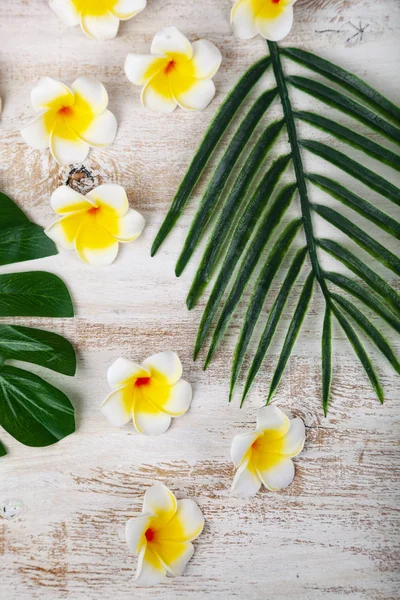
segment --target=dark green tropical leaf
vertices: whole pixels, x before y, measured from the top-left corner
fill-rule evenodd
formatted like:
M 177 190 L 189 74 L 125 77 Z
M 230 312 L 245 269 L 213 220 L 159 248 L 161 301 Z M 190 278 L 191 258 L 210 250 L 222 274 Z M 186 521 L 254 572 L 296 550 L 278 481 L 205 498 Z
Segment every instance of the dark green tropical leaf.
M 205 369 L 214 355 L 221 341 L 233 313 L 238 304 L 254 270 L 275 228 L 279 225 L 280 221 L 288 208 L 293 197 L 296 187 L 294 184 L 283 189 L 268 212 L 264 217 L 250 245 L 240 266 L 238 275 L 225 304 L 217 324 L 215 328 L 212 340 L 205 364 Z M 295 232 L 300 228 L 301 221 L 299 218 L 293 225 Z M 265 277 L 265 273 L 261 274 Z
M 75 352 L 71 343 L 61 336 L 51 332 L 31 328 L 13 325 L 4 325 L 0 324 L 0 357 L 3 361 L 10 359 L 33 363 L 63 374 L 73 376 L 76 369 L 76 361 Z
M 353 254 L 338 243 L 332 240 L 326 239 L 317 239 L 318 245 L 344 264 L 352 271 L 361 278 L 375 291 L 379 294 L 389 303 L 390 303 L 397 313 L 400 314 L 400 296 L 385 280 L 378 275 L 363 262 Z
M 240 125 L 218 165 L 203 196 L 186 239 L 181 253 L 178 259 L 175 271 L 177 277 L 182 273 L 194 251 L 202 235 L 206 226 L 218 205 L 219 200 L 228 179 L 236 163 L 260 120 L 275 98 L 277 93 L 276 88 L 263 93 L 253 105 Z
M 154 241 L 151 252 L 152 256 L 156 253 L 159 247 L 167 236 L 179 217 L 191 194 L 200 176 L 217 145 L 237 111 L 253 87 L 269 67 L 271 62 L 269 57 L 265 57 L 249 68 L 229 94 L 222 104 L 211 123 L 197 151 L 179 188 L 169 211 Z
M 313 209 L 326 220 L 348 236 L 358 245 L 389 269 L 400 276 L 400 259 L 390 251 L 383 246 L 359 227 L 333 209 L 322 205 L 313 205 Z
M 27 217 L 8 196 L 0 192 L 0 212 L 1 216 L 0 225 L 0 265 L 2 265 L 31 260 L 57 254 L 57 250 L 53 241 L 46 235 L 41 227 L 29 221 Z
M 231 399 L 235 384 L 236 384 L 240 369 L 245 355 L 267 295 L 278 269 L 287 253 L 293 240 L 301 225 L 301 220 L 293 220 L 285 229 L 275 244 L 268 257 L 255 285 L 254 291 L 251 297 L 245 317 L 241 332 L 240 337 L 235 349 L 232 368 L 229 400 Z
M 340 85 L 372 106 L 378 111 L 395 120 L 400 122 L 400 108 L 394 104 L 362 80 L 353 74 L 329 61 L 307 51 L 294 48 L 282 48 L 281 53 L 295 61 L 300 63 L 319 74 Z
M 331 283 L 361 301 L 365 307 L 387 321 L 396 332 L 400 333 L 400 300 L 397 291 L 363 261 L 337 242 L 316 237 L 312 213 L 317 213 L 396 274 L 400 274 L 400 258 L 364 229 L 368 221 L 400 240 L 400 225 L 396 219 L 330 177 L 306 173 L 303 161 L 304 150 L 309 151 L 395 204 L 400 206 L 400 189 L 375 170 L 368 168 L 332 147 L 332 135 L 346 147 L 352 146 L 382 163 L 400 172 L 400 157 L 394 151 L 362 134 L 315 111 L 295 111 L 290 93 L 296 87 L 362 123 L 392 141 L 400 144 L 400 109 L 356 76 L 335 65 L 308 52 L 291 48 L 281 49 L 275 42 L 268 42 L 270 56 L 264 64 L 258 62 L 242 79 L 219 110 L 185 176 L 153 245 L 154 254 L 179 216 L 206 164 L 230 123 L 229 109 L 236 113 L 242 100 L 238 91 L 242 85 L 245 96 L 267 66 L 272 66 L 276 87 L 259 98 L 226 143 L 227 150 L 210 176 L 177 265 L 176 273 L 180 275 L 203 235 L 208 236 L 207 244 L 187 298 L 187 307 L 193 309 L 218 267 L 219 272 L 202 315 L 194 351 L 196 358 L 208 335 L 213 334 L 205 365 L 211 361 L 245 292 L 249 288 L 250 300 L 242 317 L 243 321 L 232 365 L 230 399 L 238 380 L 272 282 L 279 276 L 279 269 L 298 228 L 303 228 L 307 248 L 298 251 L 275 300 L 245 380 L 242 405 L 263 362 L 298 274 L 308 253 L 311 271 L 291 319 L 268 397 L 268 403 L 276 390 L 292 351 L 311 297 L 314 281 L 318 283 L 326 308 L 322 336 L 322 396 L 324 413 L 328 411 L 332 374 L 332 314 L 336 317 L 353 346 L 381 400 L 383 395 L 371 361 L 346 316 L 372 338 L 397 371 L 398 361 L 382 334 L 357 307 L 331 290 Z M 285 230 L 279 223 L 282 215 L 279 202 L 270 207 L 270 199 L 280 177 L 290 161 L 296 178 L 292 189 L 298 192 L 300 201 L 299 214 Z M 310 201 L 308 189 L 310 182 L 363 217 L 362 225 L 356 225 L 333 208 L 324 206 L 324 197 L 316 207 Z M 255 143 L 252 135 L 266 110 L 263 101 L 268 105 L 276 94 L 282 106 L 283 119 L 268 125 Z M 366 286 L 344 275 L 323 271 L 319 249 L 326 251 L 356 274 Z M 291 154 L 278 159 L 265 174 L 265 158 L 280 133 L 285 128 Z M 326 142 L 298 139 L 297 124 L 300 120 L 319 128 L 326 134 Z M 306 66 L 314 73 L 308 77 L 286 74 L 284 62 L 286 56 Z M 351 94 L 347 94 L 315 79 L 315 74 L 322 75 Z M 273 248 L 266 250 L 272 232 L 277 227 L 278 240 Z M 239 167 L 238 158 L 246 153 L 247 157 Z M 256 270 L 259 274 L 255 282 L 251 276 Z M 254 192 L 251 186 L 262 177 Z M 216 222 L 206 231 L 213 218 Z M 228 185 L 234 173 L 234 183 Z
M 21 369 L 2 365 L 0 369 L 0 425 L 11 435 L 20 442 L 28 446 L 45 446 L 55 443 L 75 431 L 74 409 L 68 398 L 59 390 L 37 376 Z
M 346 334 L 368 377 L 374 390 L 382 404 L 384 401 L 384 395 L 379 380 L 372 363 L 360 341 L 353 328 L 338 308 L 333 304 L 333 311 L 336 318 L 340 324 L 343 330 Z
M 54 274 L 41 271 L 7 274 L 0 275 L 0 316 L 30 316 L 53 317 L 71 317 L 74 315 L 72 302 L 68 290 L 62 280 Z
M 356 281 L 342 274 L 331 272 L 324 272 L 323 277 L 360 300 L 367 306 L 380 316 L 396 331 L 400 334 L 400 321 L 386 305 L 379 299 Z
M 276 160 L 266 174 L 265 174 L 256 191 L 249 201 L 242 216 L 239 221 L 234 231 L 233 236 L 218 277 L 208 301 L 200 325 L 195 347 L 194 357 L 196 358 L 202 346 L 211 325 L 219 304 L 228 285 L 232 274 L 243 251 L 259 219 L 264 212 L 271 196 L 282 174 L 286 168 L 290 160 L 290 155 L 286 155 Z
M 332 294 L 332 298 L 342 307 L 365 332 L 371 339 L 386 358 L 393 367 L 396 372 L 400 374 L 400 364 L 392 349 L 382 334 L 365 316 L 356 306 L 343 297 L 336 294 Z
M 302 91 L 307 93 L 320 100 L 332 107 L 343 111 L 348 115 L 358 120 L 394 142 L 400 145 L 400 130 L 365 107 L 344 94 L 326 85 L 308 78 L 299 76 L 292 76 L 287 78 L 287 81 Z
M 0 457 L 5 456 L 7 453 L 7 451 L 3 444 L 0 441 Z
M 235 220 L 248 190 L 260 168 L 268 152 L 282 129 L 283 121 L 271 123 L 260 137 L 241 170 L 231 190 L 228 194 L 209 241 L 194 279 L 187 298 L 187 308 L 192 309 L 198 300 L 211 277 L 216 266 L 222 249 L 230 233 L 231 225 Z
M 326 305 L 322 335 L 322 375 L 322 403 L 325 416 L 327 415 L 330 397 L 331 382 L 332 376 L 332 353 L 331 310 L 329 304 Z
M 269 403 L 275 392 L 278 386 L 297 337 L 307 311 L 312 294 L 315 277 L 312 271 L 308 276 L 302 291 L 292 319 L 290 323 L 277 366 L 274 373 L 271 384 L 267 401 Z
M 308 179 L 319 187 L 344 204 L 351 208 L 370 221 L 398 239 L 400 239 L 400 223 L 373 205 L 339 184 L 339 183 L 323 176 L 312 174 L 307 174 Z
M 261 338 L 255 355 L 245 384 L 241 404 L 242 405 L 259 370 L 264 359 L 277 327 L 280 318 L 288 298 L 290 292 L 304 262 L 307 252 L 307 248 L 303 248 L 298 251 L 290 267 L 269 315 L 267 323 Z
M 322 158 L 332 163 L 332 164 L 346 172 L 383 196 L 390 200 L 400 207 L 400 189 L 395 186 L 382 177 L 365 167 L 344 154 L 318 141 L 305 140 L 301 140 L 300 145 Z
M 352 146 L 364 152 L 375 159 L 380 161 L 388 165 L 394 169 L 400 172 L 400 155 L 395 153 L 381 145 L 364 136 L 359 134 L 353 130 L 343 126 L 336 122 L 315 113 L 304 111 L 296 111 L 295 117 L 309 123 L 322 130 L 333 135 L 337 138 L 342 140 L 348 143 Z

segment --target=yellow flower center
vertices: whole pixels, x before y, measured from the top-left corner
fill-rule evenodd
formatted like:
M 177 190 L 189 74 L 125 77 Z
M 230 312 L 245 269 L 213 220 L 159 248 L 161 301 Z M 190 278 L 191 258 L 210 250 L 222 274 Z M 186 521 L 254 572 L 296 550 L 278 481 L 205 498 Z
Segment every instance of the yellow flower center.
M 268 19 L 273 19 L 279 16 L 283 11 L 285 7 L 285 3 L 284 0 L 251 0 L 252 7 L 254 14 L 258 17 Z
M 117 4 L 118 0 L 71 0 L 78 13 L 89 16 L 101 16 L 107 14 Z
M 276 437 L 276 432 L 270 432 L 266 431 L 252 444 L 251 451 L 251 459 L 255 468 L 259 471 L 263 471 L 279 463 L 281 459 L 281 454 L 283 446 L 284 436 Z

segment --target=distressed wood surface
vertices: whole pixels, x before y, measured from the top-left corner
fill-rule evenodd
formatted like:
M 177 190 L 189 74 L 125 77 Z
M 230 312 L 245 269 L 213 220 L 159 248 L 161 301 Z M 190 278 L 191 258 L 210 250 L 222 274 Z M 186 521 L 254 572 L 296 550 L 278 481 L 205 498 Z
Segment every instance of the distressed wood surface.
M 46 378 L 69 394 L 77 410 L 77 433 L 47 449 L 27 449 L 0 431 L 10 455 L 0 460 L 0 505 L 14 499 L 24 503 L 18 520 L 0 519 L 0 597 L 5 600 L 68 600 L 173 598 L 328 599 L 393 600 L 399 597 L 399 381 L 371 347 L 386 393 L 386 404 L 381 408 L 340 329 L 334 328 L 335 353 L 332 408 L 325 419 L 320 408 L 320 336 L 323 301 L 317 292 L 276 398 L 279 406 L 289 414 L 302 416 L 307 426 L 306 450 L 297 458 L 295 483 L 282 493 L 261 492 L 251 500 L 238 500 L 228 493 L 234 472 L 228 453 L 233 435 L 253 427 L 257 410 L 263 403 L 294 299 L 245 408 L 227 404 L 230 359 L 239 324 L 237 316 L 211 368 L 203 373 L 201 362 L 192 363 L 191 355 L 202 306 L 189 313 L 183 303 L 196 265 L 193 260 L 180 279 L 174 277 L 174 264 L 196 206 L 196 198 L 154 260 L 149 255 L 150 245 L 201 136 L 221 100 L 243 70 L 266 51 L 261 38 L 242 43 L 231 35 L 229 21 L 230 1 L 149 0 L 147 9 L 135 19 L 122 24 L 117 40 L 100 44 L 85 38 L 78 29 L 67 29 L 50 11 L 45 0 L 17 0 L 0 4 L 0 94 L 4 101 L 0 125 L 0 185 L 35 221 L 47 226 L 54 218 L 48 201 L 53 190 L 68 179 L 69 168 L 59 168 L 47 153 L 28 149 L 17 130 L 33 115 L 28 101 L 31 87 L 40 75 L 48 75 L 70 83 L 81 74 L 93 75 L 104 82 L 120 126 L 116 141 L 110 148 L 92 151 L 85 165 L 96 182 L 116 182 L 126 187 L 132 205 L 146 216 L 147 228 L 138 242 L 123 247 L 115 264 L 108 268 L 91 268 L 78 261 L 73 253 L 65 253 L 40 261 L 5 267 L 2 272 L 41 268 L 57 273 L 66 281 L 74 298 L 76 317 L 71 320 L 19 319 L 21 323 L 43 326 L 67 336 L 75 345 L 79 357 L 77 377 L 70 378 L 46 372 Z M 398 0 L 297 0 L 294 29 L 285 43 L 309 49 L 345 66 L 399 103 L 400 7 Z M 221 48 L 224 63 L 215 79 L 218 96 L 202 115 L 179 111 L 168 117 L 144 112 L 139 103 L 139 90 L 127 82 L 122 68 L 128 51 L 147 51 L 154 32 L 173 23 L 193 39 L 206 36 Z M 194 385 L 192 409 L 157 440 L 138 436 L 131 425 L 119 430 L 109 426 L 98 409 L 107 392 L 106 369 L 120 355 L 139 360 L 164 349 L 174 349 L 182 359 L 185 377 Z M 149 590 L 134 587 L 135 560 L 124 543 L 124 522 L 140 510 L 145 489 L 158 480 L 168 485 L 179 498 L 194 497 L 205 515 L 206 524 L 184 576 Z M 393 214 L 393 207 L 365 188 L 363 194 Z M 296 106 L 311 106 L 306 95 L 294 93 Z M 331 168 L 307 157 L 307 166 L 331 172 Z M 398 246 L 378 230 L 374 231 L 397 254 Z M 337 233 L 318 222 L 320 230 L 338 239 Z M 314 139 L 324 139 L 322 132 L 306 130 Z M 393 283 L 390 273 L 382 267 L 379 272 Z M 278 104 L 269 111 L 268 118 L 280 112 Z M 287 143 L 283 135 L 276 151 Z

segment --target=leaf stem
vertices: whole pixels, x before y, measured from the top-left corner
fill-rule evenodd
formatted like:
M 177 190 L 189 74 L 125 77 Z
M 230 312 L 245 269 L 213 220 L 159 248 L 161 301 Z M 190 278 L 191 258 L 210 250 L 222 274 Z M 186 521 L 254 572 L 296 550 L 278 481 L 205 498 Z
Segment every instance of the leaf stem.
M 329 293 L 318 258 L 316 243 L 314 235 L 311 211 L 311 204 L 309 200 L 306 180 L 299 142 L 298 139 L 294 115 L 282 66 L 278 45 L 274 42 L 267 42 L 281 102 L 288 133 L 289 142 L 291 147 L 293 163 L 297 185 L 299 192 L 305 235 L 312 268 L 315 276 L 320 286 L 326 301 L 329 305 L 330 301 Z

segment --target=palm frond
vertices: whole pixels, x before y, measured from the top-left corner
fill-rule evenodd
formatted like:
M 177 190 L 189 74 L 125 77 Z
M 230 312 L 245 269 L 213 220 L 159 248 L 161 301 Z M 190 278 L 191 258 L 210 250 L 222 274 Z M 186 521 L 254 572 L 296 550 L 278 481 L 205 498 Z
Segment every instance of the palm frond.
M 383 403 L 383 392 L 373 363 L 358 335 L 358 330 L 368 337 L 398 374 L 400 370 L 399 360 L 380 330 L 364 312 L 364 308 L 400 333 L 400 297 L 394 286 L 375 270 L 379 262 L 396 275 L 400 275 L 400 259 L 373 234 L 366 231 L 364 221 L 384 231 L 390 238 L 400 240 L 400 223 L 391 215 L 329 175 L 305 172 L 303 154 L 310 152 L 332 166 L 396 205 L 400 206 L 400 189 L 379 172 L 379 164 L 400 172 L 400 155 L 371 137 L 315 111 L 297 110 L 292 105 L 291 91 L 301 90 L 318 102 L 337 111 L 393 144 L 400 144 L 400 108 L 353 74 L 312 53 L 292 48 L 280 49 L 276 43 L 268 42 L 269 56 L 257 62 L 243 76 L 224 101 L 210 125 L 192 161 L 153 244 L 152 255 L 156 252 L 170 231 L 194 192 L 196 184 L 220 141 L 230 135 L 226 149 L 211 175 L 178 259 L 175 273 L 180 276 L 204 236 L 208 225 L 214 220 L 204 252 L 187 296 L 187 307 L 192 310 L 202 296 L 214 273 L 218 270 L 202 316 L 194 350 L 195 360 L 210 334 L 204 368 L 209 365 L 222 341 L 230 322 L 246 292 L 250 293 L 233 357 L 229 399 L 231 399 L 248 358 L 250 366 L 244 374 L 243 403 L 265 359 L 288 301 L 294 293 L 293 288 L 308 255 L 307 276 L 297 300 L 271 381 L 267 403 L 273 398 L 284 372 L 308 309 L 315 285 L 321 290 L 325 305 L 321 342 L 323 409 L 326 415 L 330 401 L 332 374 L 332 319 L 336 320 L 351 344 L 379 399 Z M 234 131 L 229 134 L 231 122 L 257 82 L 271 65 L 277 86 L 264 92 L 253 103 Z M 332 225 L 343 237 L 358 246 L 372 258 L 367 263 L 341 242 L 316 236 L 313 219 L 315 215 Z M 334 148 L 328 139 L 326 143 L 299 137 L 297 126 L 302 122 L 341 142 L 344 151 Z M 358 279 L 322 267 L 323 253 L 327 253 L 353 273 Z M 279 98 L 282 107 L 283 117 L 267 124 L 261 134 L 257 133 L 270 107 Z M 312 73 L 308 76 L 286 75 L 282 59 L 298 62 Z M 371 169 L 346 153 L 346 149 L 353 148 L 375 160 L 378 168 Z M 311 188 L 317 188 L 336 203 L 335 207 L 310 201 Z M 300 201 L 300 214 L 285 223 L 284 215 L 296 196 Z M 276 143 L 283 131 L 287 136 L 291 154 L 278 155 Z M 279 287 L 264 326 L 260 329 L 273 283 Z M 362 226 L 340 213 L 342 205 L 363 218 Z M 283 185 L 279 181 L 291 164 L 295 182 Z M 291 261 L 283 283 L 279 284 L 280 274 L 287 259 Z M 261 335 L 251 359 L 251 342 L 261 329 Z M 305 246 L 294 249 L 300 231 L 305 237 Z

